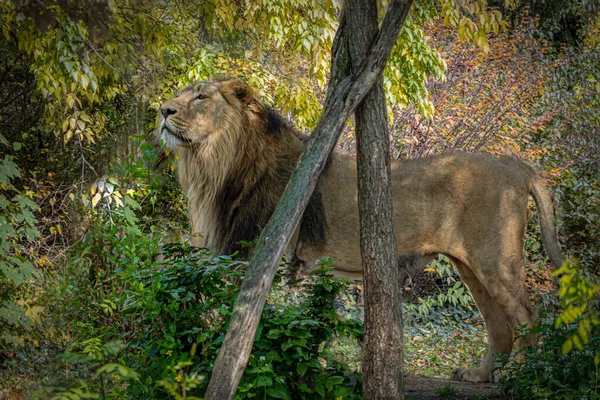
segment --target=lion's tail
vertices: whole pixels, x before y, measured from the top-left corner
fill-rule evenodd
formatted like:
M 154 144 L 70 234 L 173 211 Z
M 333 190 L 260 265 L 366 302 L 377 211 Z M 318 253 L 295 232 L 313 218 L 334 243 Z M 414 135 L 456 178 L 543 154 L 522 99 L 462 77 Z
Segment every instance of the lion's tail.
M 563 260 L 556 232 L 554 221 L 554 209 L 552 200 L 548 192 L 547 188 L 542 179 L 535 171 L 532 178 L 532 189 L 530 193 L 535 201 L 539 212 L 543 244 L 552 264 L 557 268 L 562 267 Z

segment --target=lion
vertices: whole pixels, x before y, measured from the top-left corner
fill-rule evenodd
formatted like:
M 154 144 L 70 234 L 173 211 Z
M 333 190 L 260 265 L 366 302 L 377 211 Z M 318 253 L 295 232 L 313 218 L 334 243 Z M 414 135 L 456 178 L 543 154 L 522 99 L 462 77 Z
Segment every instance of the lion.
M 401 267 L 422 267 L 439 254 L 447 256 L 455 266 L 472 295 L 485 321 L 489 346 L 486 356 L 478 366 L 455 370 L 455 379 L 474 382 L 490 382 L 496 354 L 512 352 L 514 331 L 524 325 L 533 328 L 535 315 L 526 291 L 523 245 L 528 213 L 528 195 L 532 196 L 538 207 L 544 247 L 553 265 L 561 266 L 562 258 L 555 230 L 553 204 L 542 180 L 531 166 L 509 157 L 498 157 L 487 154 L 449 153 L 413 160 L 392 163 L 392 187 L 396 240 Z M 274 111 L 264 106 L 242 80 L 231 79 L 190 85 L 160 107 L 160 133 L 165 145 L 177 154 L 176 166 L 180 183 L 188 199 L 193 230 L 204 234 L 203 245 L 218 255 L 239 251 L 246 255 L 248 249 L 239 243 L 256 239 L 274 211 L 308 138 L 289 125 Z M 356 161 L 354 157 L 334 151 L 285 253 L 300 266 L 304 272 L 310 272 L 318 259 L 331 256 L 336 260 L 332 274 L 337 278 L 360 279 L 362 271 L 359 237 Z

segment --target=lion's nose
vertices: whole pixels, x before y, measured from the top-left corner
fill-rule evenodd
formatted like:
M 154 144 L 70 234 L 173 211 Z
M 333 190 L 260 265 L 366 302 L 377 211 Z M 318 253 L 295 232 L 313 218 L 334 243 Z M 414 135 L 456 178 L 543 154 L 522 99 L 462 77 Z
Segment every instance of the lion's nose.
M 170 115 L 176 114 L 177 110 L 168 106 L 164 105 L 160 108 L 162 114 L 165 119 Z

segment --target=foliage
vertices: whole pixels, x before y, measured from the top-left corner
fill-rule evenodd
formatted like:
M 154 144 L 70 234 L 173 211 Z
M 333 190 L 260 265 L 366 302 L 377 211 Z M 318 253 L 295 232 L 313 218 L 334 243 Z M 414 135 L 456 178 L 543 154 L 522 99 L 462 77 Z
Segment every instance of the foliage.
M 398 111 L 394 117 L 394 157 L 415 157 L 447 151 L 486 151 L 498 154 L 524 152 L 526 156 L 534 155 L 538 152 L 548 151 L 538 147 L 534 150 L 525 149 L 524 145 L 538 135 L 549 119 L 541 117 L 533 120 L 531 114 L 540 98 L 545 92 L 544 86 L 550 80 L 552 67 L 549 44 L 533 36 L 536 21 L 525 18 L 509 32 L 502 32 L 489 36 L 489 52 L 484 53 L 475 48 L 457 40 L 459 36 L 454 30 L 443 25 L 440 19 L 434 20 L 428 27 L 431 45 L 448 62 L 448 69 L 444 79 L 429 80 L 427 85 L 435 112 L 434 119 L 423 118 L 420 112 L 411 107 Z
M 161 162 L 154 134 L 156 109 L 162 100 L 191 82 L 224 74 L 244 77 L 262 97 L 303 130 L 315 127 L 325 93 L 331 46 L 340 2 L 303 0 L 235 2 L 219 0 L 153 2 L 148 0 L 0 1 L 0 57 L 0 121 L 3 136 L 0 163 L 0 283 L 1 302 L 0 375 L 7 385 L 39 390 L 39 397 L 74 398 L 189 398 L 202 395 L 243 273 L 244 261 L 210 255 L 179 242 L 188 228 L 185 200 L 175 180 L 172 162 Z M 585 24 L 577 36 L 577 47 L 561 46 L 556 35 L 545 41 L 549 18 L 535 16 L 541 2 L 534 1 L 530 13 L 510 2 L 418 0 L 414 3 L 384 75 L 397 157 L 413 157 L 450 149 L 514 153 L 545 164 L 557 194 L 563 247 L 579 258 L 582 271 L 598 272 L 600 250 L 598 236 L 600 197 L 598 160 L 600 19 L 594 19 L 590 2 L 552 3 L 559 26 L 572 14 Z M 253 354 L 237 397 L 359 397 L 359 318 L 336 297 L 344 286 L 318 275 L 299 289 L 276 286 L 270 295 Z M 439 259 L 405 287 L 406 369 L 416 373 L 449 374 L 454 367 L 475 364 L 485 350 L 482 320 L 468 293 L 449 264 Z M 514 390 L 535 393 L 525 380 L 530 378 L 548 398 L 592 388 L 592 376 L 578 368 L 590 365 L 598 337 L 593 296 L 579 297 L 593 289 L 573 271 L 564 271 L 561 326 L 541 325 L 546 338 L 530 368 L 510 359 L 508 367 Z M 535 302 L 552 311 L 556 301 L 533 221 L 525 242 L 529 281 L 541 294 Z M 566 342 L 572 345 L 569 354 L 556 358 Z M 509 13 L 513 25 L 509 27 L 499 12 Z M 382 15 L 388 2 L 379 2 Z
M 432 261 L 424 271 L 425 276 L 410 277 L 404 288 L 404 299 L 405 319 L 408 325 L 421 324 L 430 329 L 440 325 L 450 325 L 467 320 L 478 320 L 480 316 L 471 295 L 450 263 L 445 257 L 440 256 L 437 260 Z
M 39 308 L 31 305 L 27 295 L 27 288 L 25 284 L 36 274 L 35 264 L 36 258 L 26 247 L 40 235 L 36 227 L 37 220 L 34 214 L 38 206 L 31 199 L 21 193 L 13 184 L 14 180 L 19 178 L 21 174 L 17 166 L 9 156 L 5 156 L 0 162 L 0 294 L 0 327 L 2 333 L 0 337 L 0 350 L 8 343 L 14 344 L 25 341 L 23 336 L 19 337 L 20 331 L 30 329 L 35 325 L 40 323 Z M 0 135 L 0 146 L 8 146 L 4 137 Z
M 261 392 L 274 398 L 313 398 L 317 395 L 321 398 L 357 398 L 360 391 L 360 376 L 349 374 L 347 370 L 333 359 L 326 349 L 336 336 L 362 337 L 362 325 L 359 321 L 341 319 L 336 309 L 334 299 L 347 286 L 325 274 L 330 264 L 325 262 L 324 269 L 316 273 L 316 282 L 303 285 L 308 295 L 300 297 L 297 305 L 286 301 L 282 304 L 272 304 L 266 307 L 258 331 L 249 365 L 238 391 L 240 398 L 253 397 Z
M 566 42 L 576 47 L 581 41 L 581 27 L 589 23 L 589 19 L 593 19 L 594 15 L 597 15 L 599 3 L 592 1 L 580 1 L 564 2 L 560 0 L 533 0 L 520 3 L 513 12 L 509 13 L 509 19 L 511 14 L 517 14 L 524 9 L 528 9 L 534 15 L 538 15 L 540 20 L 539 26 L 542 33 L 559 46 Z
M 16 41 L 32 60 L 32 67 L 38 91 L 47 99 L 45 119 L 65 141 L 80 140 L 92 145 L 99 136 L 107 132 L 105 106 L 122 95 L 134 93 L 145 102 L 155 103 L 187 83 L 234 71 L 256 81 L 257 86 L 283 74 L 277 71 L 282 69 L 292 72 L 295 68 L 308 69 L 318 88 L 324 86 L 328 62 L 328 54 L 337 25 L 335 14 L 337 10 L 332 2 L 294 1 L 285 0 L 249 3 L 240 8 L 227 1 L 213 0 L 199 4 L 168 1 L 160 8 L 152 1 L 127 2 L 83 1 L 74 5 L 67 2 L 54 2 L 50 7 L 6 1 L 1 3 L 3 33 L 7 40 Z M 279 85 L 298 95 L 313 92 L 308 80 L 278 80 Z M 295 114 L 313 121 L 309 113 L 314 111 L 315 98 L 305 95 L 293 110 Z M 299 63 L 292 67 L 284 59 L 297 58 Z
M 543 110 L 553 110 L 552 118 L 534 145 L 551 148 L 552 152 L 542 156 L 542 162 L 552 168 L 552 176 L 557 188 L 557 196 L 560 206 L 562 241 L 572 254 L 579 259 L 582 267 L 596 273 L 600 272 L 600 244 L 598 228 L 600 221 L 600 141 L 597 131 L 600 124 L 600 64 L 599 48 L 600 20 L 596 19 L 595 23 L 585 30 L 584 40 L 578 50 L 567 48 L 562 50 L 560 61 L 554 74 L 548 92 L 538 106 Z
M 167 1 L 159 8 L 151 1 L 83 1 L 74 5 L 64 1 L 53 2 L 51 6 L 11 1 L 2 2 L 2 25 L 5 39 L 15 41 L 32 59 L 32 69 L 38 90 L 47 100 L 45 120 L 66 142 L 75 139 L 91 144 L 106 131 L 107 115 L 102 108 L 120 96 L 131 92 L 141 95 L 141 100 L 155 104 L 185 84 L 220 74 L 243 74 L 250 83 L 266 89 L 280 88 L 274 98 L 280 106 L 296 116 L 301 126 L 312 128 L 320 106 L 315 92 L 324 89 L 329 66 L 329 52 L 337 26 L 338 3 L 331 1 L 291 0 L 259 1 L 239 4 L 218 0 L 182 4 L 176 1 Z M 427 44 L 422 25 L 438 13 L 438 5 L 430 0 L 423 0 L 415 3 L 393 53 L 386 74 L 386 87 L 393 106 L 414 104 L 425 117 L 431 118 L 433 111 L 425 84 L 429 76 L 442 77 L 445 66 L 441 56 Z M 441 10 L 447 24 L 460 25 L 460 38 L 474 38 L 483 51 L 488 52 L 487 33 L 500 31 L 506 24 L 498 10 L 488 11 L 485 1 L 444 2 Z
M 562 350 L 564 354 L 569 353 L 574 345 L 578 350 L 583 350 L 585 345 L 589 345 L 590 337 L 594 326 L 600 325 L 598 305 L 598 295 L 600 292 L 600 285 L 595 284 L 588 279 L 574 266 L 569 263 L 566 263 L 552 274 L 559 277 L 560 287 L 558 294 L 560 298 L 561 312 L 556 318 L 554 327 L 557 329 L 563 325 L 568 326 L 577 321 L 577 329 L 576 333 L 568 337 L 563 345 Z M 596 365 L 600 364 L 600 352 L 596 354 L 594 361 Z
M 508 23 L 502 19 L 502 13 L 496 9 L 488 9 L 486 0 L 467 1 L 462 0 L 458 1 L 442 1 L 442 9 L 441 14 L 446 25 L 459 26 L 459 37 L 463 40 L 469 41 L 473 40 L 485 52 L 489 52 L 489 47 L 487 35 L 491 32 L 497 33 L 507 27 Z M 505 3 L 512 5 L 517 2 L 513 0 Z
M 214 359 L 223 339 L 238 289 L 237 283 L 242 279 L 245 262 L 227 257 L 212 257 L 200 249 L 176 242 L 159 247 L 156 235 L 143 235 L 135 226 L 136 219 L 128 215 L 124 208 L 133 200 L 125 200 L 120 215 L 113 209 L 112 224 L 109 219 L 98 220 L 97 234 L 92 229 L 75 251 L 70 267 L 74 271 L 89 271 L 87 275 L 68 274 L 58 295 L 67 300 L 57 314 L 62 317 L 56 324 L 66 334 L 75 338 L 72 348 L 87 355 L 97 355 L 104 344 L 116 340 L 125 340 L 123 351 L 99 371 L 109 373 L 108 368 L 126 365 L 142 379 L 129 379 L 126 385 L 100 387 L 98 380 L 84 380 L 90 389 L 117 396 L 163 398 L 169 393 L 176 398 L 200 396 L 206 388 Z M 361 380 L 344 369 L 323 349 L 337 336 L 362 335 L 362 325 L 356 321 L 342 319 L 336 310 L 334 299 L 346 286 L 321 272 L 316 278 L 304 285 L 305 295 L 292 293 L 292 301 L 280 286 L 275 287 L 266 306 L 248 369 L 238 389 L 238 398 L 265 396 L 272 398 L 311 398 L 315 396 L 352 398 Z M 105 238 L 101 243 L 103 258 L 96 257 L 99 237 Z M 70 390 L 80 387 L 80 383 L 71 382 Z
M 458 393 L 457 389 L 450 384 L 447 384 L 446 386 L 436 389 L 436 393 L 440 398 L 453 397 L 457 395 Z
M 389 103 L 393 109 L 413 105 L 425 119 L 433 116 L 434 110 L 426 84 L 430 77 L 442 79 L 447 65 L 439 53 L 426 42 L 424 24 L 432 21 L 437 11 L 435 3 L 428 1 L 416 2 L 405 22 L 400 33 L 397 44 L 392 50 L 384 76 L 384 85 Z
M 553 274 L 560 275 L 560 288 L 559 293 L 562 310 L 553 322 L 550 314 L 544 315 L 539 326 L 528 331 L 524 330 L 521 334 L 522 338 L 527 339 L 532 335 L 539 336 L 539 342 L 510 357 L 501 357 L 499 367 L 503 374 L 501 385 L 505 391 L 510 391 L 520 398 L 531 399 L 557 398 L 572 399 L 600 399 L 600 355 L 597 351 L 600 347 L 600 325 L 598 320 L 599 306 L 597 293 L 600 287 L 592 282 L 567 262 Z
M 115 361 L 118 354 L 125 346 L 120 342 L 110 342 L 102 344 L 98 338 L 93 338 L 74 346 L 56 359 L 65 366 L 74 366 L 77 372 L 70 379 L 76 383 L 64 382 L 66 387 L 44 388 L 34 394 L 33 398 L 47 398 L 51 396 L 52 400 L 70 400 L 106 398 L 106 392 L 115 393 L 108 388 L 116 384 L 125 386 L 132 382 L 139 380 L 140 376 L 130 368 Z M 80 347 L 80 351 L 75 351 L 75 347 Z M 78 380 L 74 379 L 78 375 Z
M 600 373 L 598 364 L 594 362 L 595 351 L 600 345 L 600 330 L 595 326 L 590 338 L 589 346 L 582 350 L 576 349 L 562 356 L 561 351 L 566 338 L 576 333 L 577 329 L 576 325 L 555 329 L 552 320 L 544 320 L 536 330 L 540 335 L 540 343 L 532 346 L 522 354 L 521 360 L 514 356 L 510 358 L 500 357 L 500 369 L 503 376 L 500 381 L 503 390 L 512 392 L 517 398 L 532 399 L 559 398 L 564 399 L 600 399 Z M 525 332 L 525 336 L 530 334 Z

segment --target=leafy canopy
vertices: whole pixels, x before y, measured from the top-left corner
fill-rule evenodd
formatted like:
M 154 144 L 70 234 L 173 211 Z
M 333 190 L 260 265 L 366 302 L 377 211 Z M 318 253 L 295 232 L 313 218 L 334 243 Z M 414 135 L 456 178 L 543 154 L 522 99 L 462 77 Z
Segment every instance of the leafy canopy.
M 129 1 L 124 0 L 71 2 L 67 1 L 24 3 L 8 0 L 0 4 L 3 35 L 9 40 L 18 42 L 19 47 L 33 60 L 31 69 L 35 76 L 38 91 L 47 99 L 45 119 L 66 142 L 75 138 L 89 145 L 106 132 L 107 116 L 102 110 L 102 104 L 113 101 L 120 95 L 134 93 L 154 108 L 166 96 L 187 83 L 224 74 L 243 76 L 254 86 L 263 90 L 262 95 L 295 117 L 299 126 L 313 128 L 320 110 L 319 98 L 326 83 L 331 45 L 337 26 L 338 3 L 333 1 L 291 0 L 232 2 L 224 0 L 194 1 L 190 2 L 166 1 L 157 7 L 156 2 L 147 0 Z M 440 11 L 446 23 L 458 26 L 462 39 L 475 41 L 484 52 L 489 50 L 486 34 L 504 29 L 506 24 L 498 10 L 488 10 L 486 1 L 421 0 L 416 2 L 399 38 L 385 75 L 388 98 L 391 104 L 403 106 L 413 103 L 424 116 L 431 117 L 434 111 L 425 84 L 430 77 L 442 78 L 446 66 L 439 53 L 431 48 L 423 30 L 424 22 L 432 20 Z M 382 13 L 388 3 L 381 2 Z

